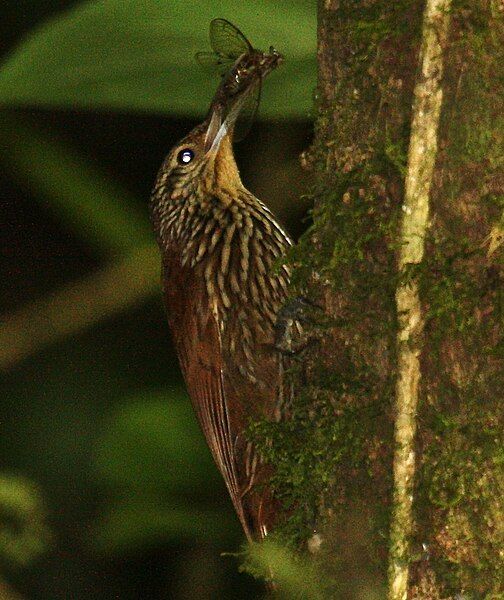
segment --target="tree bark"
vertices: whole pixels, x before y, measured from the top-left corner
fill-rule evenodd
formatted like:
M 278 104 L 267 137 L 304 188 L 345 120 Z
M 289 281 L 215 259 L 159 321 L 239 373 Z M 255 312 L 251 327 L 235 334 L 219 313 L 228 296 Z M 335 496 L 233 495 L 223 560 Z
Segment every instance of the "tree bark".
M 297 386 L 291 421 L 267 432 L 274 439 L 268 456 L 278 467 L 273 486 L 291 509 L 289 520 L 291 535 L 315 527 L 324 541 L 318 555 L 328 597 L 383 597 L 387 588 L 390 599 L 500 598 L 504 591 L 504 477 L 503 468 L 504 426 L 502 394 L 504 387 L 503 268 L 504 138 L 504 5 L 498 0 L 427 0 L 407 2 L 319 0 L 317 123 L 314 144 L 302 160 L 317 173 L 312 225 L 292 254 L 294 289 L 325 309 L 326 318 L 304 318 L 312 340 L 291 371 Z
M 12 590 L 12 588 L 6 583 L 0 580 L 0 598 L 3 600 L 22 600 L 22 597 Z
M 444 50 L 450 19 L 451 0 L 426 0 L 423 19 L 419 65 L 414 91 L 407 166 L 405 178 L 403 211 L 399 235 L 400 246 L 398 256 L 399 279 L 396 291 L 396 304 L 398 328 L 397 339 L 397 373 L 395 399 L 395 413 L 393 502 L 390 531 L 389 588 L 389 600 L 406 600 L 408 592 L 410 540 L 413 530 L 413 515 L 412 511 L 415 489 L 416 456 L 415 441 L 419 395 L 419 383 L 421 379 L 420 357 L 423 349 L 422 337 L 424 322 L 419 286 L 419 276 L 411 273 L 411 268 L 421 264 L 424 256 L 430 206 L 430 195 L 438 149 L 437 139 L 443 94 L 441 84 L 444 67 Z

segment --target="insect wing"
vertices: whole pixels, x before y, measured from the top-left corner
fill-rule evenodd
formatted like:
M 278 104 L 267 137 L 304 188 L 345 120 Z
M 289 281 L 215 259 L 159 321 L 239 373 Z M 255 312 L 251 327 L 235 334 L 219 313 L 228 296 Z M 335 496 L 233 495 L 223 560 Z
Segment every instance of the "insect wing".
M 210 40 L 211 46 L 215 53 L 223 57 L 227 57 L 231 60 L 235 60 L 240 56 L 245 53 L 253 52 L 253 48 L 250 43 L 237 27 L 225 19 L 218 18 L 211 21 L 210 26 Z
M 259 105 L 261 96 L 262 84 L 261 80 L 259 79 L 252 84 L 251 89 L 246 92 L 247 95 L 244 101 L 234 128 L 233 139 L 235 142 L 240 141 L 248 134 L 257 115 Z
M 196 52 L 195 57 L 196 61 L 209 73 L 223 75 L 230 71 L 234 63 L 234 60 L 219 54 L 212 52 Z

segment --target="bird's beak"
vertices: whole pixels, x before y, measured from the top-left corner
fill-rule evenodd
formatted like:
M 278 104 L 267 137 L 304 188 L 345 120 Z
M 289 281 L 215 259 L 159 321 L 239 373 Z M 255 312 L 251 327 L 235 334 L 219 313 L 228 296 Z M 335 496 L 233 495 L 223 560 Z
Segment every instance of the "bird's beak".
M 205 154 L 213 153 L 217 151 L 220 144 L 227 131 L 225 125 L 225 120 L 223 117 L 223 112 L 220 107 L 213 107 L 208 127 L 205 136 L 204 149 L 205 147 Z
M 218 104 L 212 108 L 210 120 L 205 137 L 205 151 L 207 155 L 217 154 L 223 140 L 227 135 L 232 135 L 233 129 L 239 114 L 246 100 L 248 94 L 245 92 L 229 107 L 225 108 Z

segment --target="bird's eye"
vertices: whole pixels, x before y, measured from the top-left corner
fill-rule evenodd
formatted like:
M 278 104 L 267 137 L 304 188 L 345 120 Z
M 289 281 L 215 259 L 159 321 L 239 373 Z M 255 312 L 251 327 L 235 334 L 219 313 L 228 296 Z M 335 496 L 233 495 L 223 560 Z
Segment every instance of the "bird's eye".
M 192 149 L 187 148 L 180 151 L 177 156 L 177 160 L 179 164 L 187 164 L 191 162 L 194 158 L 194 153 Z

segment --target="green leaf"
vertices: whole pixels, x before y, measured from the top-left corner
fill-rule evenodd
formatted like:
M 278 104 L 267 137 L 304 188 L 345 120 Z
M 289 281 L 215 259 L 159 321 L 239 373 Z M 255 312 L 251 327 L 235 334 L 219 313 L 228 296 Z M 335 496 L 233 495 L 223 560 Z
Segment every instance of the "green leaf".
M 199 507 L 189 502 L 182 504 L 157 495 L 144 495 L 125 498 L 116 503 L 97 524 L 93 532 L 92 543 L 101 552 L 123 552 L 131 549 L 138 551 L 139 547 L 146 547 L 171 540 L 189 539 L 212 540 L 228 540 L 238 532 L 238 521 L 230 507 L 222 507 L 230 510 L 220 510 L 216 508 Z
M 126 252 L 152 241 L 153 237 L 147 215 L 138 210 L 135 198 L 126 190 L 97 167 L 88 163 L 73 149 L 50 133 L 28 124 L 19 116 L 0 111 L 0 153 L 4 170 L 25 187 L 34 188 L 39 196 L 48 202 L 55 213 L 88 243 L 101 252 L 110 253 Z
M 180 388 L 163 392 L 147 393 L 128 402 L 112 416 L 98 444 L 95 461 L 99 479 L 111 489 L 115 499 L 108 503 L 93 532 L 93 544 L 104 552 L 119 552 L 173 539 L 188 538 L 211 539 L 228 539 L 240 530 L 230 501 L 220 505 L 215 500 L 226 497 L 223 484 L 207 448 L 186 395 Z
M 158 491 L 162 489 L 180 491 L 203 490 L 208 493 L 216 489 L 220 481 L 217 470 L 206 447 L 203 435 L 198 426 L 189 401 L 185 393 L 179 389 L 164 392 L 150 393 L 131 401 L 119 409 L 112 417 L 98 445 L 95 462 L 100 479 L 110 485 L 129 489 Z
M 0 557 L 16 564 L 25 565 L 37 558 L 48 549 L 52 540 L 52 534 L 47 524 L 46 511 L 39 489 L 34 483 L 22 477 L 6 474 L 0 474 Z
M 256 47 L 266 49 L 272 44 L 286 56 L 285 64 L 266 81 L 262 112 L 265 117 L 306 118 L 311 110 L 315 73 L 316 16 L 314 3 L 307 0 L 295 0 L 283 3 L 272 0 L 256 0 L 252 2 L 222 1 L 216 14 L 215 4 L 209 0 L 189 3 L 184 0 L 142 0 L 104 0 L 86 2 L 46 23 L 31 34 L 7 59 L 0 68 L 0 105 L 13 106 L 29 105 L 72 108 L 134 110 L 192 116 L 204 114 L 218 82 L 197 65 L 193 58 L 196 51 L 208 49 L 208 24 L 216 16 L 228 18 L 242 30 Z

